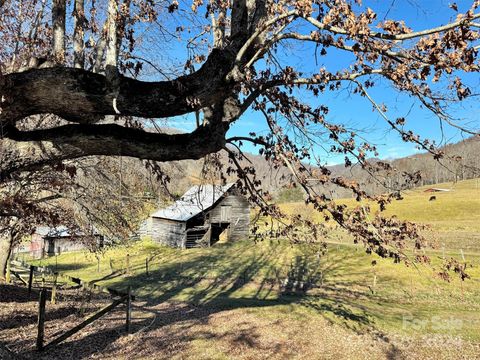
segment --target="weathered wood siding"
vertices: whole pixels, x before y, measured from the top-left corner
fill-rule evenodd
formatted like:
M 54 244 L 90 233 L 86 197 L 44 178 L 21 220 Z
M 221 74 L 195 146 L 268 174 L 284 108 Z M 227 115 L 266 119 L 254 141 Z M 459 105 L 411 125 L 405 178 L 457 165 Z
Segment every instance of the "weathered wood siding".
M 51 255 L 56 254 L 60 254 L 64 252 L 77 251 L 84 249 L 88 246 L 80 239 L 72 239 L 69 237 L 64 238 L 46 238 L 44 244 L 44 250 L 46 254 Z
M 152 224 L 153 218 L 151 217 L 142 222 L 137 232 L 139 237 L 141 238 L 149 236 L 151 236 L 152 228 Z
M 233 241 L 245 239 L 249 236 L 250 212 L 250 207 L 248 201 L 242 196 L 231 194 L 227 194 L 224 198 L 217 203 L 209 212 L 210 222 L 213 223 L 230 223 L 229 241 Z M 222 211 L 222 207 L 230 207 L 227 211 L 224 208 Z M 224 218 L 226 214 L 228 217 Z
M 160 244 L 167 245 L 173 247 L 178 247 L 182 248 L 186 245 L 184 243 L 186 227 L 186 223 L 177 221 L 170 220 L 159 218 L 152 218 L 151 230 L 151 234 L 152 240 Z
M 80 236 L 76 237 L 48 237 L 44 238 L 44 253 L 50 256 L 56 254 L 60 254 L 64 252 L 78 251 L 89 248 L 89 246 L 95 246 L 98 248 L 102 248 L 104 245 L 104 240 L 103 236 L 97 235 L 93 239 L 89 237 L 84 237 Z

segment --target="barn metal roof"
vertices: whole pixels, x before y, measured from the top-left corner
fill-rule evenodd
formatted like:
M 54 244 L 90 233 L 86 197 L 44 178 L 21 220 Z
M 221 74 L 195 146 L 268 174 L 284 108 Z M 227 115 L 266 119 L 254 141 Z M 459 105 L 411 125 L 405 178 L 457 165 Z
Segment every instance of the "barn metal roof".
M 425 192 L 448 192 L 452 191 L 450 189 L 438 188 L 429 188 L 424 191 Z
M 186 221 L 195 216 L 209 209 L 235 184 L 233 182 L 225 185 L 212 185 L 212 184 L 192 186 L 180 199 L 170 206 L 164 209 L 162 209 L 152 214 L 152 217 L 161 218 L 178 221 Z
M 38 226 L 35 231 L 35 233 L 42 236 L 43 237 L 54 237 L 58 238 L 63 237 L 68 237 L 72 236 L 69 229 L 65 226 L 62 225 L 57 227 L 42 226 Z M 78 236 L 84 236 L 85 234 L 84 232 L 78 231 L 73 235 Z M 100 234 L 94 227 L 92 235 L 100 235 Z
M 38 228 L 37 226 L 35 233 L 45 237 L 66 237 L 70 236 L 70 234 L 68 228 L 64 226 L 59 226 L 55 228 L 53 227 L 43 226 L 39 226 Z

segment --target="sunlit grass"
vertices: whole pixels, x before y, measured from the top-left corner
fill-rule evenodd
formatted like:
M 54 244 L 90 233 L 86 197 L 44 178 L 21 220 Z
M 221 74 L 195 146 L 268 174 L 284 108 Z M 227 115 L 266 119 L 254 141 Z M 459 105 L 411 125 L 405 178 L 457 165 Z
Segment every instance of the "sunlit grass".
M 223 309 L 237 309 L 262 318 L 279 320 L 287 326 L 289 319 L 296 320 L 321 318 L 355 331 L 376 330 L 384 333 L 417 336 L 435 333 L 457 336 L 480 342 L 480 257 L 478 241 L 480 196 L 475 181 L 458 182 L 450 193 L 436 193 L 437 201 L 428 202 L 429 194 L 420 189 L 408 192 L 404 201 L 394 203 L 388 210 L 388 214 L 395 214 L 400 217 L 432 224 L 441 244 L 440 248 L 426 251 L 432 258 L 432 265 L 407 266 L 366 254 L 361 246 L 354 245 L 349 237 L 337 229 L 330 234 L 328 251 L 320 256 L 311 246 L 293 246 L 285 241 L 264 241 L 257 244 L 249 241 L 218 245 L 211 248 L 186 250 L 163 247 L 146 240 L 109 249 L 99 255 L 86 252 L 68 253 L 35 262 L 56 269 L 61 272 L 106 286 L 122 290 L 131 285 L 137 296 L 153 303 L 168 301 L 188 303 Z M 454 276 L 451 282 L 445 282 L 437 276 L 442 258 L 452 256 L 462 260 L 462 254 L 470 265 L 467 272 L 472 278 L 462 282 Z M 282 284 L 292 271 L 300 269 L 318 285 L 305 295 L 295 295 L 282 293 Z M 145 260 L 149 258 L 149 274 L 147 277 Z M 283 205 L 292 209 L 299 205 Z M 129 268 L 126 272 L 127 253 Z
M 429 225 L 434 232 L 434 240 L 440 248 L 444 247 L 447 249 L 480 252 L 480 179 L 472 179 L 454 183 L 449 183 L 420 187 L 413 190 L 404 191 L 403 200 L 393 201 L 381 215 L 387 216 L 394 215 L 401 219 Z M 323 221 L 322 215 L 303 203 L 281 204 L 283 211 L 291 214 L 299 213 L 316 221 Z M 353 199 L 343 199 L 336 201 L 352 207 L 360 204 Z M 430 193 L 424 191 L 430 187 L 449 189 L 449 192 L 442 192 Z M 370 204 L 373 214 L 378 210 L 378 205 Z M 436 201 L 428 201 L 432 195 L 436 197 Z
M 311 316 L 323 316 L 336 323 L 355 328 L 375 328 L 383 331 L 413 334 L 422 334 L 431 332 L 452 334 L 480 340 L 480 335 L 477 331 L 480 319 L 480 274 L 478 265 L 468 270 L 473 279 L 461 283 L 456 277 L 449 284 L 435 276 L 436 267 L 441 259 L 433 258 L 433 266 L 407 267 L 401 264 L 393 264 L 391 260 L 365 254 L 361 248 L 341 245 L 331 246 L 327 253 L 318 259 L 316 255 L 304 248 L 294 248 L 285 242 L 267 242 L 255 244 L 246 241 L 209 248 L 185 251 L 157 246 L 147 242 L 139 242 L 130 247 L 108 250 L 101 256 L 99 272 L 96 257 L 88 253 L 69 253 L 43 260 L 42 263 L 57 267 L 58 271 L 121 290 L 130 285 L 137 296 L 154 302 L 173 301 L 184 301 L 203 306 L 250 307 L 268 300 L 268 316 L 280 317 L 287 306 L 304 315 L 306 311 Z M 298 259 L 307 259 L 307 272 L 314 275 L 321 286 L 310 291 L 308 296 L 282 295 L 280 287 L 291 268 L 297 266 Z M 432 325 L 432 319 L 444 322 L 455 319 L 461 322 L 461 328 L 444 328 Z M 428 321 L 424 328 L 415 328 L 411 323 L 411 319 Z M 145 258 L 154 256 L 149 265 L 149 276 L 146 275 Z M 130 272 L 124 275 L 127 252 L 129 254 Z M 468 261 L 478 264 L 479 256 L 469 256 Z M 115 265 L 113 276 L 109 264 L 111 259 Z M 374 258 L 377 262 L 376 267 L 370 264 Z M 372 285 L 376 274 L 376 285 Z

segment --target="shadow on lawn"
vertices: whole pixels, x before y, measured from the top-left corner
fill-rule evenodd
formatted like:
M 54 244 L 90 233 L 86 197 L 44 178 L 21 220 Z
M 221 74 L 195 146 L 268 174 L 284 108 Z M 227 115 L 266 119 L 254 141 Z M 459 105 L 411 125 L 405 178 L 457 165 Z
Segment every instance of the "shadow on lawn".
M 368 309 L 361 302 L 371 295 L 369 287 L 362 279 L 355 280 L 355 272 L 360 275 L 359 269 L 366 260 L 351 253 L 339 252 L 323 256 L 304 250 L 287 265 L 282 261 L 282 246 L 273 244 L 268 251 L 260 251 L 250 256 L 246 256 L 240 251 L 231 251 L 228 244 L 197 257 L 181 258 L 176 262 L 150 271 L 150 275 L 140 274 L 125 276 L 119 272 L 91 281 L 96 283 L 106 279 L 118 278 L 114 287 L 125 291 L 129 285 L 137 296 L 146 299 L 145 309 L 169 301 L 186 303 L 196 307 L 211 308 L 210 313 L 231 309 L 250 307 L 265 307 L 283 304 L 298 303 L 324 315 L 331 321 L 332 315 L 341 321 L 332 321 L 340 323 L 354 330 L 374 325 Z M 287 285 L 290 281 L 294 284 L 290 289 Z
M 140 299 L 144 293 L 149 295 L 145 302 L 134 304 L 135 310 L 152 316 L 147 319 L 138 319 L 134 321 L 133 331 L 143 331 L 144 338 L 149 332 L 172 325 L 179 326 L 181 330 L 176 334 L 166 334 L 164 339 L 153 339 L 159 352 L 173 343 L 180 348 L 190 341 L 202 337 L 209 338 L 219 336 L 207 331 L 201 334 L 195 333 L 195 338 L 186 330 L 191 322 L 207 323 L 211 315 L 232 309 L 245 308 L 271 307 L 280 305 L 297 304 L 322 315 L 331 322 L 339 324 L 358 332 L 364 331 L 366 327 L 373 328 L 374 324 L 367 308 L 360 303 L 368 296 L 369 291 L 367 285 L 344 276 L 351 272 L 363 261 L 353 254 L 339 253 L 323 257 L 310 253 L 302 254 L 294 259 L 285 272 L 285 265 L 282 261 L 282 247 L 273 245 L 270 251 L 259 251 L 248 257 L 237 251 L 226 251 L 229 245 L 225 245 L 225 252 L 221 249 L 202 254 L 196 258 L 182 259 L 174 263 L 151 271 L 149 276 L 142 274 L 117 278 L 116 288 L 123 290 L 130 286 Z M 78 358 L 86 358 L 95 353 L 104 351 L 114 341 L 125 335 L 123 325 L 113 325 L 73 341 L 68 341 L 49 352 L 50 356 L 75 352 Z M 284 285 L 292 275 L 297 283 L 311 281 L 316 283 L 310 285 L 311 294 L 292 293 L 284 294 Z M 236 341 L 252 346 L 258 343 L 253 332 L 245 332 L 236 336 Z M 171 302 L 170 306 L 161 306 L 166 302 Z M 212 270 L 219 274 L 212 277 Z

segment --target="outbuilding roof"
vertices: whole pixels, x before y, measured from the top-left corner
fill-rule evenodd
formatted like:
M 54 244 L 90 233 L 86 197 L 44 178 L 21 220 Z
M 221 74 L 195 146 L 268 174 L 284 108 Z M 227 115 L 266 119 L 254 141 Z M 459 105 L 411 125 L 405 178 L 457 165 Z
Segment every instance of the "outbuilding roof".
M 35 233 L 43 237 L 53 237 L 57 238 L 64 237 L 68 237 L 72 236 L 72 235 L 69 229 L 65 226 L 62 225 L 57 227 L 42 226 L 38 226 L 35 231 Z M 73 236 L 83 236 L 87 235 L 82 231 L 78 231 L 73 234 Z M 100 235 L 100 234 L 94 227 L 92 235 Z
M 53 227 L 44 226 L 41 226 L 37 227 L 35 232 L 40 235 L 46 237 L 66 237 L 70 236 L 70 234 L 68 228 L 64 226 L 59 226 L 55 228 Z
M 170 206 L 164 209 L 162 209 L 152 214 L 152 217 L 161 218 L 178 221 L 186 221 L 195 216 L 209 209 L 235 184 L 233 182 L 225 185 L 215 185 L 211 184 L 194 186 L 187 191 L 180 199 Z
M 450 189 L 438 188 L 429 188 L 424 191 L 425 192 L 448 192 L 452 191 Z

